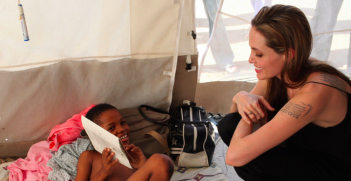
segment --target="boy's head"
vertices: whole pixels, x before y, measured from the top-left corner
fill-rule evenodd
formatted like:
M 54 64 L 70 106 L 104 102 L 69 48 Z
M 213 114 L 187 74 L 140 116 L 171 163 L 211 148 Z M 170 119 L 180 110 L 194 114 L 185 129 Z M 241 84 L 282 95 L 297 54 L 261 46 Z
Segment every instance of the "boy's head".
M 85 117 L 97 124 L 114 135 L 120 138 L 121 141 L 123 145 L 129 145 L 129 137 L 130 131 L 128 126 L 126 122 L 120 113 L 117 108 L 111 105 L 105 103 L 103 104 L 98 104 L 88 111 Z

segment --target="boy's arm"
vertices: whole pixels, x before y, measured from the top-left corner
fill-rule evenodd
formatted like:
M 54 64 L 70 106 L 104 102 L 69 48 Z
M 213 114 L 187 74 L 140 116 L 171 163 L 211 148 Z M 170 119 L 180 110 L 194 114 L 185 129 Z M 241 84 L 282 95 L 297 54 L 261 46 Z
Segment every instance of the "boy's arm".
M 77 168 L 77 174 L 75 180 L 76 181 L 85 181 L 89 180 L 92 168 L 92 160 L 93 156 L 90 151 L 84 151 L 80 156 L 78 161 Z
M 78 161 L 77 170 L 77 175 L 75 179 L 75 181 L 102 181 L 106 180 L 109 175 L 108 175 L 101 169 L 92 177 L 90 178 L 91 173 L 92 169 L 93 159 L 95 155 L 94 156 L 94 151 L 84 151 L 80 156 Z

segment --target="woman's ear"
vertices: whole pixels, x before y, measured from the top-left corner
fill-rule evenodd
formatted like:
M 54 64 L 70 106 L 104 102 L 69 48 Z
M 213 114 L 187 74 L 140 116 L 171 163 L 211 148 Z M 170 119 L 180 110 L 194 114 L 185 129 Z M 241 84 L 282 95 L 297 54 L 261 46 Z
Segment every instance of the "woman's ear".
M 288 48 L 288 61 L 292 60 L 293 58 L 294 60 L 295 54 L 295 50 L 291 48 Z

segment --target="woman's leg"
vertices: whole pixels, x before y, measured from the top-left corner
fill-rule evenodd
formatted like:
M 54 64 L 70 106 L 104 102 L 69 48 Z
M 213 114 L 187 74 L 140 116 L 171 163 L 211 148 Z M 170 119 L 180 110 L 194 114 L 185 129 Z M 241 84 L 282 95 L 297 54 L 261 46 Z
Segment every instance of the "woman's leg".
M 317 157 L 315 154 L 300 150 L 294 150 L 277 146 L 259 156 L 247 164 L 241 167 L 234 167 L 237 173 L 242 179 L 247 180 L 253 181 L 272 180 L 282 180 L 287 181 L 306 180 L 310 181 L 319 180 L 344 180 L 335 176 L 331 167 L 327 162 L 326 157 L 324 158 Z
M 241 117 L 239 113 L 231 113 L 227 115 L 218 122 L 218 131 L 224 143 L 228 146 L 229 146 L 231 139 L 238 124 L 241 119 Z
M 148 159 L 146 163 L 133 174 L 128 180 L 129 181 L 165 181 L 170 180 L 171 176 L 173 175 L 174 169 L 173 161 L 166 155 L 160 154 L 154 154 Z
M 234 167 L 235 170 L 242 179 L 250 181 L 259 181 L 270 180 L 268 181 L 282 180 L 286 181 L 293 180 L 293 181 L 300 180 L 343 180 L 335 177 L 336 174 L 332 172 L 331 166 L 325 158 L 321 159 L 314 154 L 312 154 L 299 150 L 294 150 L 278 146 L 266 152 L 261 155 L 242 167 Z M 229 146 L 230 142 L 238 123 L 242 119 L 239 113 L 231 113 L 224 117 L 218 124 L 218 130 L 223 142 Z

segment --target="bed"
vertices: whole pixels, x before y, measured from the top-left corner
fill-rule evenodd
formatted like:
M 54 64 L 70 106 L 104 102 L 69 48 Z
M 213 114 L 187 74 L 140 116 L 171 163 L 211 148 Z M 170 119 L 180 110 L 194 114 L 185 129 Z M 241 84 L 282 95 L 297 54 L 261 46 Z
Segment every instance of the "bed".
M 216 147 L 211 165 L 208 167 L 195 168 L 191 168 L 179 167 L 175 166 L 173 175 L 170 181 L 228 181 L 226 180 L 235 181 L 242 181 L 242 179 L 237 175 L 232 167 L 225 164 L 225 155 L 228 148 L 218 136 L 216 136 L 217 141 L 216 142 Z M 0 181 L 8 181 L 10 172 L 7 170 L 7 166 L 15 160 L 10 158 L 6 159 L 0 159 Z

